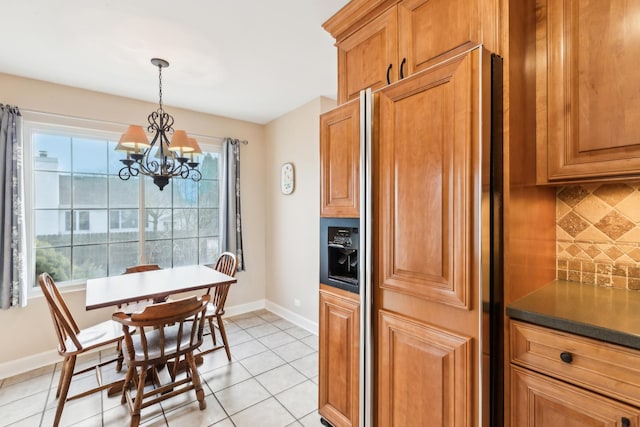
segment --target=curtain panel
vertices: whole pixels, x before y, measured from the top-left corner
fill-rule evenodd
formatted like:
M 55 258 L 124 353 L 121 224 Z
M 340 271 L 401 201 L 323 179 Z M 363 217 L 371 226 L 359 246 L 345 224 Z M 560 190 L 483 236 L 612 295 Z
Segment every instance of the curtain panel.
M 24 198 L 24 181 L 22 127 L 22 118 L 18 107 L 0 104 L 0 180 L 0 185 L 2 189 L 2 202 L 0 206 L 0 220 L 2 224 L 0 234 L 0 258 L 2 262 L 0 289 L 0 309 L 8 309 L 15 306 L 26 306 L 27 300 L 27 274 L 25 254 L 26 250 L 26 232 Z
M 242 234 L 240 178 L 240 147 L 241 141 L 237 139 L 225 138 L 223 142 L 222 159 L 222 177 L 223 181 L 221 187 L 223 193 L 221 211 L 224 226 L 221 232 L 221 247 L 222 251 L 228 251 L 233 253 L 237 256 L 238 271 L 243 271 L 246 267 L 243 255 L 243 238 Z

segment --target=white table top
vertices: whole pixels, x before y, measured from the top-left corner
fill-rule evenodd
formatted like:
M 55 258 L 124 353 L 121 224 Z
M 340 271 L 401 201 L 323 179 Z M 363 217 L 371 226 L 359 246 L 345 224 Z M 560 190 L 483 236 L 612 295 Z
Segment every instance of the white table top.
M 86 309 L 88 310 L 119 305 L 145 299 L 155 299 L 178 293 L 192 291 L 200 291 L 213 286 L 229 283 L 236 283 L 236 279 L 219 272 L 210 267 L 199 265 L 194 265 L 149 271 L 87 280 L 86 291 Z

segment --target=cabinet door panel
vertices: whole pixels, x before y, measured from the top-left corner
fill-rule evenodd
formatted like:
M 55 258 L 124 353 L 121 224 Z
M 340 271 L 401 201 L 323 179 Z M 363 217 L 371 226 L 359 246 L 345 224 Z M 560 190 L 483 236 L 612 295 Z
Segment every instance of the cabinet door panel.
M 480 42 L 480 19 L 477 1 L 449 0 L 404 0 L 398 4 L 399 56 L 407 59 L 404 76 L 417 72 L 440 60 L 443 55 L 450 55 L 458 51 L 463 51 L 476 43 Z
M 355 100 L 322 115 L 320 121 L 320 137 L 321 207 L 320 214 L 324 217 L 343 217 L 354 218 L 359 216 L 359 180 L 360 114 L 359 101 Z
M 472 370 L 470 354 L 471 348 L 470 339 L 447 332 L 434 326 L 418 323 L 384 311 L 379 311 L 379 346 L 378 351 L 379 365 L 379 381 L 378 426 L 465 426 L 470 424 L 468 419 L 471 389 L 469 378 Z
M 334 425 L 347 426 L 357 426 L 359 418 L 359 305 L 355 295 L 352 299 L 337 295 L 332 292 L 321 290 L 320 295 L 319 354 L 319 413 Z
M 537 94 L 537 129 L 539 149 L 539 182 L 548 179 L 553 181 L 621 175 L 637 173 L 640 169 L 640 80 L 636 78 L 640 48 L 635 28 L 640 27 L 640 3 L 624 1 L 537 0 L 538 14 L 536 56 Z
M 533 372 L 512 366 L 511 371 L 511 426 L 528 427 L 622 427 L 622 418 L 627 418 L 630 422 L 629 426 L 636 426 L 640 420 L 640 412 L 632 407 Z
M 390 65 L 393 66 L 388 76 L 394 81 L 397 74 L 397 9 L 393 7 L 372 21 L 344 40 L 337 43 L 338 53 L 338 103 L 340 104 L 359 97 L 359 91 L 369 88 L 373 90 L 387 85 L 387 72 Z

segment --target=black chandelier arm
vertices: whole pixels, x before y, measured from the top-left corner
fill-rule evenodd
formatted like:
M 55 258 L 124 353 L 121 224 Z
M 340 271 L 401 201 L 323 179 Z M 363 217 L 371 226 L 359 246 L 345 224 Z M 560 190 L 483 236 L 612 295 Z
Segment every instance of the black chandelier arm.
M 125 181 L 130 179 L 131 177 L 135 177 L 139 175 L 139 170 L 134 167 L 130 165 L 125 165 L 118 173 L 119 178 Z

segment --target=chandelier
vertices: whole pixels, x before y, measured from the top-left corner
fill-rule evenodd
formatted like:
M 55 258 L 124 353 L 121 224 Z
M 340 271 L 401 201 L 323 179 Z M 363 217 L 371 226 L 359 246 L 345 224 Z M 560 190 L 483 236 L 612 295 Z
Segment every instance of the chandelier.
M 190 178 L 194 181 L 199 181 L 202 176 L 200 171 L 196 169 L 199 163 L 194 160 L 194 156 L 203 153 L 194 138 L 190 138 L 184 130 L 173 130 L 174 118 L 164 111 L 162 101 L 162 69 L 168 67 L 169 63 L 165 59 L 153 58 L 150 63 L 158 67 L 159 79 L 159 106 L 157 110 L 148 115 L 148 121 L 147 132 L 153 136 L 150 143 L 144 128 L 138 125 L 130 125 L 120 139 L 115 150 L 126 152 L 127 157 L 120 160 L 124 165 L 119 172 L 120 179 L 127 180 L 140 174 L 151 177 L 161 191 L 169 182 L 170 178 L 177 177 L 185 179 Z

